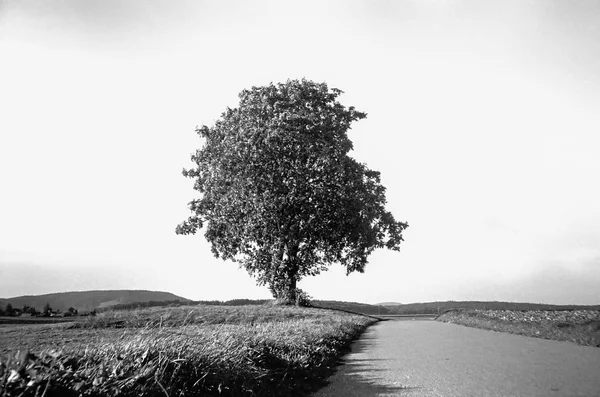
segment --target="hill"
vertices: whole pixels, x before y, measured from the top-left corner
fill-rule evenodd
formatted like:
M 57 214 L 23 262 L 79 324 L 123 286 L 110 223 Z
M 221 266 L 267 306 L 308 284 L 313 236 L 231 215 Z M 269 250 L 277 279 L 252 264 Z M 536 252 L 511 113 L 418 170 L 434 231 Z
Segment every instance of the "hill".
M 435 314 L 442 313 L 448 310 L 455 309 L 471 309 L 494 310 L 511 310 L 515 311 L 530 310 L 579 310 L 584 309 L 599 310 L 600 306 L 572 305 L 557 305 L 533 303 L 511 302 L 504 302 L 494 301 L 490 302 L 482 301 L 444 301 L 442 302 L 432 302 L 403 304 L 385 305 L 386 309 L 392 314 Z
M 353 302 L 335 301 L 331 301 L 315 300 L 311 303 L 317 307 L 328 308 L 351 312 L 364 314 L 371 315 L 376 315 L 395 314 L 392 308 L 378 305 L 374 305 L 362 303 Z
M 137 302 L 150 302 L 175 301 L 188 302 L 189 300 L 167 292 L 140 290 L 97 290 L 93 291 L 88 291 L 66 292 L 41 295 L 18 296 L 18 297 L 0 299 L 0 307 L 4 308 L 9 303 L 15 308 L 21 308 L 25 305 L 27 305 L 41 311 L 47 302 L 54 310 L 65 311 L 72 307 L 80 311 L 90 311 L 96 309 L 100 309 L 121 304 L 127 304 Z

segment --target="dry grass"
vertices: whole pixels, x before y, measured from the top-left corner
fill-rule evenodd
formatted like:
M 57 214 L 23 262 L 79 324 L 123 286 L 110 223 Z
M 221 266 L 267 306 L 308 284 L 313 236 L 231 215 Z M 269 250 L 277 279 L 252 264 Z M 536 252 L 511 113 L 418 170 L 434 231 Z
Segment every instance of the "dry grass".
M 300 319 L 310 319 L 314 321 L 327 320 L 331 318 L 333 312 L 310 308 L 301 309 L 291 306 L 276 306 L 268 304 L 263 305 L 231 306 L 212 306 L 206 305 L 170 307 L 156 307 L 138 310 L 106 312 L 94 317 L 88 317 L 82 322 L 75 323 L 74 327 L 81 328 L 110 328 L 173 327 L 196 324 L 253 324 L 286 321 Z
M 146 309 L 128 312 L 108 312 L 80 323 L 33 329 L 18 344 L 19 353 L 13 348 L 0 365 L 0 395 L 49 396 L 89 395 L 94 396 L 123 395 L 173 396 L 214 395 L 243 396 L 286 396 L 303 395 L 327 375 L 344 348 L 374 320 L 370 318 L 325 310 L 262 306 L 223 307 L 208 306 Z M 3 346 L 17 331 L 0 327 L 0 342 Z M 56 344 L 64 345 L 58 350 Z

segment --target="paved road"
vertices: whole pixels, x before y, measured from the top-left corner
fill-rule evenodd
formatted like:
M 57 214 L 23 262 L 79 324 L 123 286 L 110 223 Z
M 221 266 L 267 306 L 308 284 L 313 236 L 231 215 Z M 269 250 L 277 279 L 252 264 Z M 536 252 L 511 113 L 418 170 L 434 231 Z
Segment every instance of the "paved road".
M 600 396 L 600 348 L 579 346 L 568 342 L 560 342 L 482 330 L 427 320 L 381 322 L 369 328 L 361 338 L 353 344 L 352 352 L 344 358 L 344 363 L 329 380 L 329 385 L 317 392 L 314 397 L 368 396 L 404 396 L 411 397 L 434 396 L 550 396 Z

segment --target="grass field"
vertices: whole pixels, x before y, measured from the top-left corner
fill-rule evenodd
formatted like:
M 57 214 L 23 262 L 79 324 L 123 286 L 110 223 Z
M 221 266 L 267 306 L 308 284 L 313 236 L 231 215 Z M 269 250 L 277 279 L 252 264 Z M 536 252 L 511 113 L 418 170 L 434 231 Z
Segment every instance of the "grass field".
M 479 328 L 528 336 L 563 341 L 568 341 L 583 345 L 600 347 L 600 310 L 525 310 L 521 311 L 507 310 L 451 310 L 437 317 L 437 321 L 442 321 Z
M 7 317 L 0 317 L 0 326 L 6 325 L 21 324 L 53 324 L 69 322 L 73 322 L 73 318 L 69 317 Z
M 363 316 L 322 309 L 260 305 L 234 307 L 212 306 L 187 306 L 108 312 L 71 323 L 23 325 L 0 325 L 0 395 L 17 396 L 67 396 L 71 395 L 110 396 L 184 396 L 202 395 L 241 396 L 298 396 L 307 394 L 327 376 L 346 346 L 376 319 Z

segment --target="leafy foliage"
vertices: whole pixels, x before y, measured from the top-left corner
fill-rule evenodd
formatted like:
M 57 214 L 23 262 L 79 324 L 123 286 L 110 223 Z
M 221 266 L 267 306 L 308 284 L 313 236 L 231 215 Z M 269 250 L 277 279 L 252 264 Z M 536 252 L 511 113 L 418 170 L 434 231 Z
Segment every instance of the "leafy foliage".
M 399 250 L 403 230 L 409 225 L 397 221 L 385 208 L 385 188 L 381 185 L 379 172 L 371 170 L 348 155 L 353 146 L 346 133 L 352 122 L 365 118 L 366 114 L 340 104 L 336 99 L 343 91 L 305 80 L 289 80 L 285 83 L 241 91 L 239 107 L 225 111 L 213 127 L 202 126 L 196 131 L 204 140 L 204 146 L 191 156 L 197 167 L 183 171 L 184 176 L 195 179 L 194 187 L 202 196 L 188 204 L 193 214 L 175 230 L 180 234 L 192 234 L 206 225 L 205 236 L 210 243 L 215 256 L 240 262 L 261 286 L 267 284 L 275 297 L 296 301 L 296 282 L 305 276 L 317 275 L 332 263 L 339 262 L 346 268 L 347 273 L 364 271 L 368 256 L 376 248 Z

